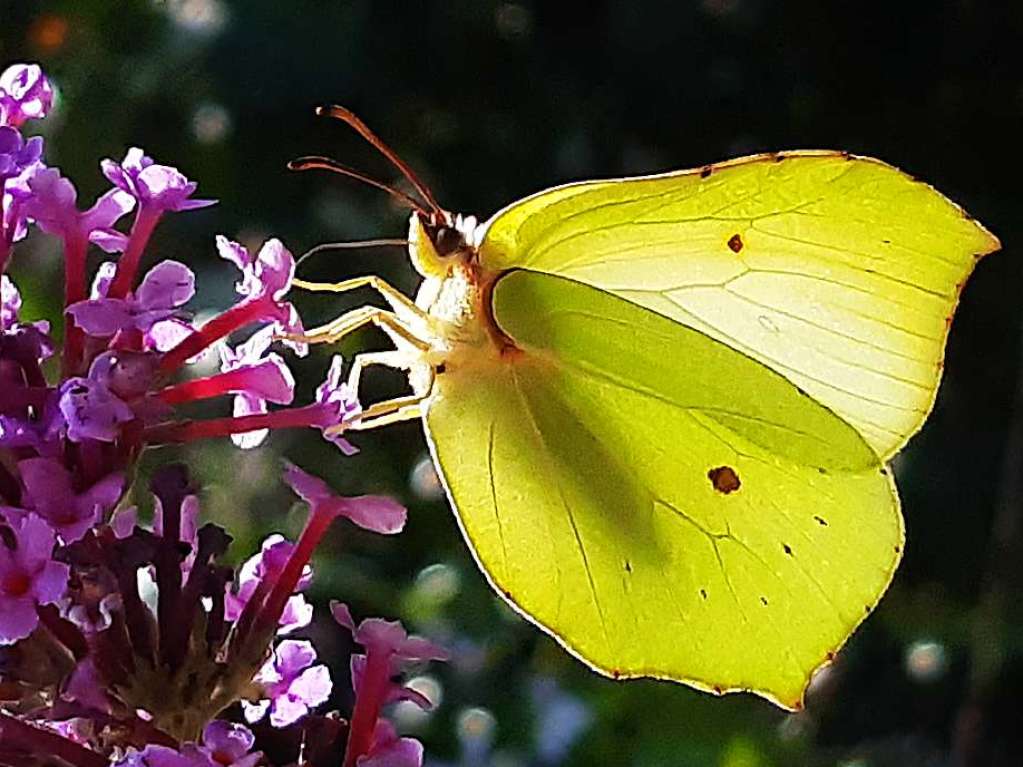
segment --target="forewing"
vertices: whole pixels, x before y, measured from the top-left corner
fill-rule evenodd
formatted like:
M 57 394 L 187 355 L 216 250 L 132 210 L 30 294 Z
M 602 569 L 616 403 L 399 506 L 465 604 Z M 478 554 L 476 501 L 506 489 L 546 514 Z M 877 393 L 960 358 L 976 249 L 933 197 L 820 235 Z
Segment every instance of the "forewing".
M 812 671 L 828 660 L 881 597 L 899 560 L 903 534 L 895 488 L 875 455 L 854 430 L 774 372 L 706 336 L 618 298 L 561 278 L 518 271 L 501 278 L 494 290 L 494 315 L 520 350 L 462 358 L 438 376 L 425 416 L 431 447 L 468 542 L 493 585 L 520 610 L 591 666 L 611 676 L 661 676 L 713 691 L 748 690 L 797 708 Z
M 891 457 L 922 424 L 933 403 L 939 380 L 947 331 L 962 285 L 978 257 L 999 247 L 997 239 L 934 189 L 877 160 L 824 151 L 755 156 L 692 171 L 642 178 L 572 184 L 536 194 L 498 213 L 486 226 L 480 250 L 482 263 L 493 270 L 519 267 L 567 277 L 603 289 L 697 329 L 757 359 L 788 378 L 854 426 L 882 458 Z

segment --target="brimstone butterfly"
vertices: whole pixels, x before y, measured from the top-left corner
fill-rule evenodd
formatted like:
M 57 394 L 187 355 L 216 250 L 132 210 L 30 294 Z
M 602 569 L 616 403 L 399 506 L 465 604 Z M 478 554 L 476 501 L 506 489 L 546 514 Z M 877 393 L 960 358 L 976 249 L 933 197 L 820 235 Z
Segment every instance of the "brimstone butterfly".
M 368 406 L 354 430 L 421 417 L 433 459 L 470 548 L 490 583 L 510 604 L 591 667 L 615 678 L 645 676 L 670 679 L 716 693 L 749 690 L 792 710 L 799 707 L 811 674 L 828 662 L 883 595 L 900 560 L 904 534 L 897 493 L 887 462 L 921 426 L 934 402 L 948 329 L 961 287 L 979 257 L 1000 247 L 996 238 L 936 190 L 877 160 L 828 150 L 755 155 L 683 172 L 557 186 L 512 204 L 481 225 L 444 211 L 405 165 L 348 110 L 329 108 L 379 148 L 410 180 L 423 200 L 389 189 L 413 207 L 408 241 L 412 263 L 424 279 L 414 302 L 374 276 L 333 284 L 298 282 L 303 288 L 342 291 L 368 284 L 378 289 L 391 308 L 361 307 L 308 334 L 312 341 L 333 341 L 371 322 L 387 332 L 397 348 L 355 357 L 349 382 L 356 388 L 365 365 L 380 364 L 407 370 L 412 395 Z M 295 167 L 323 167 L 322 158 L 307 158 Z

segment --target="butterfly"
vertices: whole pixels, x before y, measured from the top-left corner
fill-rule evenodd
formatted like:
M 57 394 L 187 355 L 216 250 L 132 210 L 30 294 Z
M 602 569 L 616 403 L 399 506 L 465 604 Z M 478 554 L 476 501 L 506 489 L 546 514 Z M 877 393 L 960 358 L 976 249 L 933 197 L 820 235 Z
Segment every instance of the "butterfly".
M 337 291 L 373 286 L 390 306 L 357 308 L 306 335 L 311 342 L 334 342 L 370 323 L 386 331 L 395 348 L 354 357 L 348 383 L 357 391 L 363 369 L 378 364 L 406 371 L 412 394 L 368 406 L 350 429 L 363 430 L 402 420 L 421 419 L 431 455 L 466 541 L 488 582 L 510 605 L 596 671 L 615 678 L 650 677 L 674 680 L 710 692 L 751 691 L 789 709 L 800 709 L 811 675 L 830 660 L 883 596 L 901 559 L 905 536 L 898 495 L 888 462 L 923 424 L 935 401 L 948 330 L 961 288 L 980 257 L 1000 247 L 994 235 L 935 189 L 880 161 L 837 151 L 797 151 L 755 155 L 688 170 L 640 177 L 568 183 L 514 202 L 483 223 L 445 211 L 411 169 L 349 110 L 332 106 L 322 111 L 348 123 L 388 158 L 413 186 L 415 197 L 323 158 L 303 158 L 293 168 L 328 167 L 390 191 L 412 209 L 407 243 L 412 264 L 424 279 L 413 300 L 373 275 L 333 284 L 295 281 L 300 288 Z

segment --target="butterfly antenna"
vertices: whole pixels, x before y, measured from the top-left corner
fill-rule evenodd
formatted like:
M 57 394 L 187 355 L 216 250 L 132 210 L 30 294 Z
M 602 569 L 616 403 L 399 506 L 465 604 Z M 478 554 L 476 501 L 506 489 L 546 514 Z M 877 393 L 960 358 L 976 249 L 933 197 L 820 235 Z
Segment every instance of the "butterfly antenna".
M 380 153 L 401 173 L 423 198 L 433 213 L 444 216 L 444 211 L 434 197 L 427 186 L 422 182 L 409 165 L 405 162 L 357 116 L 346 108 L 336 105 L 317 107 L 316 114 L 323 116 L 328 116 L 346 123 L 352 128 Z
M 367 175 L 343 165 L 329 158 L 320 156 L 307 156 L 290 161 L 287 166 L 290 170 L 303 171 L 314 169 L 328 170 L 359 181 L 386 192 L 414 210 L 425 216 L 431 213 L 422 202 L 399 190 L 372 178 Z
M 372 239 L 368 240 L 325 243 L 316 246 L 308 250 L 298 258 L 295 264 L 296 268 L 309 257 L 322 251 L 331 250 L 344 250 L 374 247 L 393 246 L 397 246 L 404 247 L 410 244 L 408 240 L 402 239 Z

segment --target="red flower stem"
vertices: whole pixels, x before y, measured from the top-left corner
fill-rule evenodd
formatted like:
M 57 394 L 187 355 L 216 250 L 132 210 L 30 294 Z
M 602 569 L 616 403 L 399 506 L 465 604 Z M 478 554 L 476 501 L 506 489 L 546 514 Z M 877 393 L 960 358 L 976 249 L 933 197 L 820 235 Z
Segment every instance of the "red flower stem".
M 278 575 L 269 594 L 253 622 L 254 629 L 258 632 L 262 629 L 271 627 L 276 628 L 288 600 L 294 594 L 304 569 L 309 562 L 313 553 L 333 521 L 340 515 L 337 511 L 314 510 L 310 514 L 302 533 L 284 567 Z
M 326 424 L 322 405 L 315 404 L 299 408 L 277 410 L 271 413 L 232 417 L 227 417 L 198 421 L 188 421 L 161 423 L 147 429 L 143 432 L 143 441 L 150 445 L 186 443 L 200 439 L 219 438 L 226 436 L 264 429 L 275 429 L 321 427 Z
M 251 368 L 242 368 L 207 377 L 189 380 L 165 388 L 156 393 L 160 400 L 167 404 L 178 404 L 186 402 L 212 398 L 226 394 L 246 391 L 250 389 Z
M 42 759 L 53 757 L 75 767 L 109 767 L 110 762 L 106 757 L 57 734 L 25 723 L 10 715 L 0 712 L 0 741 L 7 747 L 13 747 L 27 752 L 29 758 Z
M 64 235 L 65 287 L 65 308 L 86 298 L 86 254 L 89 240 L 80 232 L 73 232 Z M 65 378 L 78 372 L 84 346 L 84 335 L 81 329 L 74 325 L 73 318 L 65 313 L 65 334 L 62 364 L 63 374 Z
M 172 373 L 188 360 L 220 339 L 249 324 L 277 313 L 277 306 L 269 296 L 259 296 L 253 299 L 244 300 L 228 309 L 205 324 L 202 328 L 188 336 L 164 355 L 159 366 L 159 372 L 163 374 Z
M 144 205 L 140 204 L 125 250 L 118 262 L 116 272 L 107 292 L 107 298 L 124 298 L 133 288 L 142 254 L 152 234 L 162 215 L 162 209 L 149 209 Z
M 359 686 L 355 693 L 356 699 L 351 721 L 343 767 L 355 767 L 359 757 L 366 755 L 372 748 L 374 732 L 383 702 L 389 688 L 390 674 L 390 653 L 368 648 L 367 659 Z

